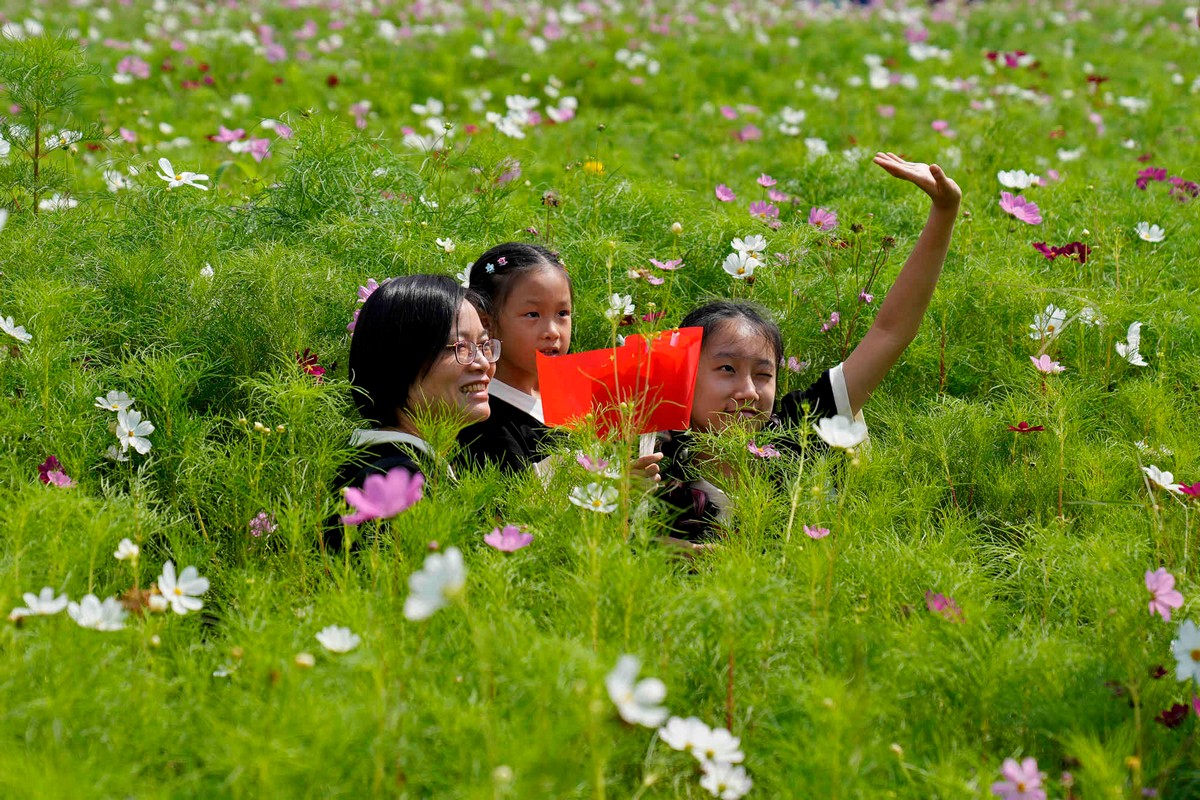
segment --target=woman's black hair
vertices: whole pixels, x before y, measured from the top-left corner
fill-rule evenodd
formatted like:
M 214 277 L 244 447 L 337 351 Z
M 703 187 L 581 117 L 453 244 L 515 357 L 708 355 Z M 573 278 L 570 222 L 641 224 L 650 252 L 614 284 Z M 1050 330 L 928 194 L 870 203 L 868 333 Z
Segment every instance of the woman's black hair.
M 571 281 L 558 253 L 539 245 L 516 242 L 505 242 L 493 247 L 481 255 L 470 268 L 469 285 L 482 299 L 485 313 L 494 313 L 501 307 L 520 276 L 541 268 L 556 268 L 562 271 L 570 289 Z
M 412 385 L 426 375 L 437 360 L 446 352 L 445 347 L 457 322 L 463 300 L 478 303 L 473 293 L 447 276 L 420 274 L 389 279 L 379 286 L 362 306 L 351 341 L 348 366 L 353 398 L 363 418 L 376 427 L 394 427 L 398 424 L 397 412 L 405 409 Z
M 727 322 L 737 319 L 748 324 L 770 344 L 774 353 L 773 363 L 778 364 L 783 360 L 784 354 L 783 338 L 779 327 L 766 310 L 752 303 L 726 300 L 721 300 L 708 303 L 690 312 L 680 323 L 680 327 L 700 327 L 703 331 L 703 337 L 706 342 Z

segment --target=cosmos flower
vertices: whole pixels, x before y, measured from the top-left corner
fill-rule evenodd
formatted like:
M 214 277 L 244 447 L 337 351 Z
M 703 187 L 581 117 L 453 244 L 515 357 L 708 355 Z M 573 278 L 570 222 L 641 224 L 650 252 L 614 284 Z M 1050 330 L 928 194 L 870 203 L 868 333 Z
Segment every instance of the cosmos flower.
M 315 637 L 326 650 L 339 654 L 348 652 L 356 648 L 361 642 L 361 638 L 347 627 L 330 625 L 318 632 Z
M 1174 482 L 1174 477 L 1172 472 L 1159 470 L 1155 465 L 1143 466 L 1142 469 L 1150 481 L 1155 485 L 1169 492 L 1178 494 L 1182 492 L 1179 484 Z
M 24 593 L 23 598 L 26 603 L 25 607 L 14 608 L 9 615 L 9 619 L 15 621 L 22 617 L 30 616 L 53 615 L 59 613 L 68 607 L 69 600 L 66 594 L 58 596 L 51 587 L 45 587 L 36 595 L 31 592 Z
M 1066 317 L 1066 311 L 1051 304 L 1040 314 L 1036 315 L 1033 323 L 1029 326 L 1032 331 L 1029 335 L 1033 339 L 1047 340 L 1052 339 L 1059 334 L 1064 326 Z
M 1038 771 L 1037 763 L 1034 758 L 1026 758 L 1020 763 L 1011 758 L 1005 760 L 1001 769 L 1001 773 L 1005 780 L 992 784 L 991 792 L 1004 800 L 1046 800 L 1046 791 L 1041 787 L 1045 775 Z
M 615 487 L 593 482 L 584 487 L 574 487 L 569 495 L 570 502 L 582 508 L 599 513 L 611 513 L 617 509 L 619 494 Z
M 729 187 L 723 184 L 718 184 L 715 190 L 715 194 L 718 200 L 722 202 L 731 202 L 736 200 L 736 195 Z
M 357 525 L 372 519 L 389 519 L 406 510 L 421 499 L 424 476 L 419 473 L 414 474 L 401 467 L 395 467 L 383 475 L 369 475 L 364 481 L 362 489 L 352 487 L 345 490 L 346 501 L 355 509 L 354 513 L 340 517 L 345 525 Z
M 209 580 L 199 575 L 195 566 L 187 566 L 177 577 L 173 562 L 169 559 L 163 566 L 163 571 L 157 582 L 159 592 L 167 601 L 174 612 L 181 615 L 202 608 L 203 603 L 198 597 L 209 589 Z
M 827 209 L 818 207 L 813 207 L 810 211 L 807 221 L 809 224 L 823 231 L 828 231 L 836 228 L 838 221 L 836 213 Z
M 1180 625 L 1176 639 L 1171 642 L 1172 650 L 1177 660 L 1177 680 L 1182 681 L 1192 680 L 1200 684 L 1200 630 L 1193 621 L 1188 620 Z
M 1037 225 L 1042 223 L 1043 219 L 1036 204 L 1027 200 L 1022 196 L 1015 196 L 1006 191 L 1001 191 L 1000 208 L 1015 218 L 1030 225 Z
M 1052 360 L 1048 354 L 1043 354 L 1040 358 L 1031 356 L 1031 360 L 1036 369 L 1045 374 L 1058 374 L 1065 371 L 1065 367 L 1061 366 L 1058 362 Z
M 1139 351 L 1140 341 L 1140 329 L 1143 323 L 1134 321 L 1127 329 L 1127 340 L 1123 342 L 1115 342 L 1115 348 L 1118 355 L 1130 364 L 1136 366 L 1147 366 L 1147 363 Z
M 409 581 L 410 593 L 406 600 L 403 614 L 411 621 L 419 621 L 427 618 L 462 593 L 466 579 L 466 570 L 461 551 L 455 547 L 448 547 L 444 553 L 433 553 L 426 557 L 423 567 L 411 575 Z
M 200 182 L 209 180 L 209 176 L 187 171 L 176 173 L 170 161 L 166 157 L 158 159 L 159 170 L 158 177 L 168 183 L 168 189 L 186 185 L 206 191 L 210 188 Z
M 1156 224 L 1152 224 L 1143 221 L 1138 223 L 1134 228 L 1139 238 L 1150 243 L 1157 243 L 1163 241 L 1165 237 L 1165 230 Z
M 522 531 L 515 525 L 505 525 L 502 529 L 498 527 L 484 537 L 484 542 L 490 546 L 502 552 L 513 552 L 529 545 L 533 540 L 533 535 Z
M 1145 584 L 1147 589 L 1151 594 L 1151 599 L 1149 603 L 1149 611 L 1151 615 L 1158 613 L 1166 622 L 1171 620 L 1171 609 L 1176 609 L 1181 607 L 1184 601 L 1182 594 L 1175 587 L 1175 577 L 1168 572 L 1165 568 L 1161 567 L 1154 571 L 1145 571 Z
M 605 678 L 606 688 L 622 719 L 631 724 L 655 728 L 662 724 L 668 715 L 667 710 L 660 705 L 666 695 L 666 688 L 662 681 L 656 678 L 646 678 L 638 682 L 637 678 L 640 668 L 640 660 L 635 656 L 622 654 L 614 668 Z
M 822 418 L 814 426 L 818 436 L 830 446 L 843 449 L 853 448 L 862 442 L 867 437 L 867 427 L 865 423 L 856 421 L 842 415 Z

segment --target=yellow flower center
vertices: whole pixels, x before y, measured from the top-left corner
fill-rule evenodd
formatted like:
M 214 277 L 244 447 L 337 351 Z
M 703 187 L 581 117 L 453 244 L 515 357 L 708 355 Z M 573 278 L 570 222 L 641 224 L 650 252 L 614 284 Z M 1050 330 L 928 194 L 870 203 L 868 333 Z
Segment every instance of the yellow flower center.
M 1017 782 L 1017 790 L 1020 794 L 1026 792 L 1026 784 L 1023 782 Z
M 1052 324 L 1048 324 L 1050 325 L 1047 325 L 1047 332 L 1050 333 L 1054 331 L 1056 327 Z
M 1196 648 L 1191 651 L 1190 655 L 1193 661 L 1200 662 L 1200 648 Z
M 182 180 L 183 178 L 182 174 L 178 174 L 175 176 L 175 180 Z
M 739 275 L 745 273 L 745 268 L 741 266 L 740 265 L 737 271 Z
M 593 499 L 591 504 L 595 507 L 599 507 L 602 505 L 602 501 L 599 499 Z
M 184 594 L 181 588 L 177 586 L 173 590 L 175 595 L 180 596 Z

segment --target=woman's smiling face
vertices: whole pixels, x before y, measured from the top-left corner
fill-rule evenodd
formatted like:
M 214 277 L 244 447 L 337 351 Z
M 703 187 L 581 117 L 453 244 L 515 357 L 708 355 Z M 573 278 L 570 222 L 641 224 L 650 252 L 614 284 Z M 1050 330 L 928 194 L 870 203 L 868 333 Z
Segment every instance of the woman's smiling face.
M 777 365 L 772 357 L 773 348 L 770 342 L 747 321 L 735 318 L 725 321 L 704 341 L 698 366 L 690 428 L 707 432 L 718 432 L 736 420 L 741 420 L 755 428 L 762 427 L 771 415 L 775 398 Z
M 488 385 L 495 371 L 495 364 L 488 362 L 480 350 L 473 361 L 465 365 L 457 362 L 452 345 L 458 341 L 467 341 L 482 345 L 489 339 L 475 308 L 468 301 L 463 301 L 446 347 L 427 372 L 411 386 L 406 412 L 410 418 L 419 418 L 425 415 L 448 416 L 468 424 L 486 420 L 490 414 L 488 399 Z

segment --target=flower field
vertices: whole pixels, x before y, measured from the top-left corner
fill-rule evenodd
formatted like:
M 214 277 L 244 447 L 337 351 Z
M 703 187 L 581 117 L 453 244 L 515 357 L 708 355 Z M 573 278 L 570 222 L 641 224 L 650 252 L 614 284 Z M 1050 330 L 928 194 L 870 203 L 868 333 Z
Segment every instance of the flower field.
M 814 2 L 319 0 L 201 2 L 55 0 L 0 4 L 0 604 L 0 797 L 819 798 L 1200 798 L 1200 91 L 1200 10 L 1180 2 Z M 667 545 L 655 487 L 623 471 L 638 443 L 577 438 L 564 465 L 547 476 L 458 467 L 344 497 L 335 479 L 358 421 L 345 368 L 356 309 L 384 278 L 421 272 L 457 276 L 493 244 L 518 239 L 560 252 L 573 284 L 574 352 L 611 346 L 622 336 L 673 327 L 703 300 L 749 299 L 771 310 L 785 335 L 780 392 L 806 388 L 862 339 L 923 227 L 931 199 L 871 164 L 877 151 L 941 167 L 964 192 L 947 260 L 919 334 L 864 409 L 869 441 L 843 417 L 821 423 L 829 449 L 777 447 L 779 438 L 734 427 L 708 443 L 737 467 L 716 480 L 735 502 L 718 544 L 687 555 Z M 328 520 L 353 514 L 355 547 L 325 547 Z M 453 430 L 427 436 L 451 460 Z

